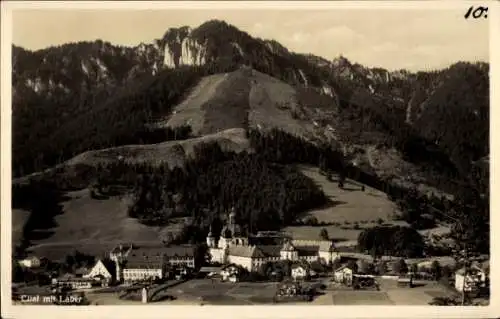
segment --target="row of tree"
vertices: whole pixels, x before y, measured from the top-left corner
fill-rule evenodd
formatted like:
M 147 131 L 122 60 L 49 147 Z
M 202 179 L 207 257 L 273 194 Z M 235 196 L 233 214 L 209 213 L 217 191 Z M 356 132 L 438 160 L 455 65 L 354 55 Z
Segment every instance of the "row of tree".
M 128 214 L 150 225 L 167 224 L 172 217 L 193 217 L 197 225 L 205 228 L 212 222 L 225 217 L 229 208 L 234 207 L 238 213 L 237 221 L 248 230 L 278 230 L 294 221 L 304 211 L 325 204 L 326 197 L 311 180 L 292 167 L 269 163 L 262 155 L 243 153 L 238 154 L 223 152 L 217 143 L 203 145 L 195 150 L 195 159 L 186 162 L 185 169 L 172 169 L 164 168 L 162 172 L 155 171 L 150 174 L 144 174 L 138 178 L 134 191 L 134 200 Z
M 361 251 L 369 253 L 375 258 L 381 256 L 398 256 L 410 258 L 421 257 L 423 254 L 425 246 L 422 236 L 415 230 L 409 227 L 393 226 L 376 226 L 374 227 L 365 229 L 358 235 L 358 247 Z

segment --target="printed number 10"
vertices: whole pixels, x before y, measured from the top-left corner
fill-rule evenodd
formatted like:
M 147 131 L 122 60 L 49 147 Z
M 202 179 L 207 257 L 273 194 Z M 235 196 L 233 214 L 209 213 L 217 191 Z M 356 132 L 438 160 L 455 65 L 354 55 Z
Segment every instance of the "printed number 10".
M 474 19 L 477 19 L 481 17 L 487 18 L 488 7 L 479 7 L 475 8 L 472 6 L 471 6 L 466 13 L 464 17 L 467 19 L 469 18 L 471 14 Z

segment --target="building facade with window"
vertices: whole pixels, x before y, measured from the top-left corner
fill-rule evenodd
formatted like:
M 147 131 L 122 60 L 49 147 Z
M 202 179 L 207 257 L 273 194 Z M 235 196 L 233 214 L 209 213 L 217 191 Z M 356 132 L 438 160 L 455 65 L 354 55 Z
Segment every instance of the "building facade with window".
M 110 258 L 115 261 L 116 269 L 116 275 L 117 281 L 132 282 L 148 280 L 163 279 L 168 276 L 169 269 L 174 268 L 187 268 L 191 269 L 195 267 L 195 249 L 191 246 L 154 246 L 136 247 L 130 244 L 126 249 L 122 244 L 111 251 Z
M 240 226 L 236 223 L 236 213 L 234 209 L 228 214 L 228 222 L 223 228 L 217 240 L 211 229 L 207 237 L 207 243 L 212 262 L 217 262 L 223 264 L 235 264 L 243 267 L 250 271 L 257 271 L 261 265 L 271 262 L 275 262 L 283 260 L 313 262 L 316 261 L 327 264 L 332 263 L 340 257 L 331 241 L 313 240 L 296 240 L 289 238 L 279 238 L 272 243 L 265 243 L 262 238 L 245 236 L 242 231 Z

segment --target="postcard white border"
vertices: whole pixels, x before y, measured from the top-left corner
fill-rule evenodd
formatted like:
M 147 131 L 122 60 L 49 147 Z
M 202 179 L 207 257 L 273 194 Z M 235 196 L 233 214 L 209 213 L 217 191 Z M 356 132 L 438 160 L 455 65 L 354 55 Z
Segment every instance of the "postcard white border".
M 65 10 L 86 9 L 128 10 L 147 9 L 267 9 L 271 10 L 356 9 L 424 9 L 443 10 L 460 7 L 467 8 L 471 5 L 486 5 L 490 8 L 488 12 L 490 39 L 490 49 L 491 153 L 490 157 L 491 169 L 490 183 L 492 195 L 499 191 L 497 183 L 498 171 L 495 161 L 500 148 L 499 131 L 494 124 L 494 119 L 499 119 L 500 94 L 497 90 L 500 83 L 500 3 L 492 1 L 306 1 L 285 2 L 281 1 L 157 1 L 104 2 L 92 1 L 2 1 L 1 6 L 1 71 L 1 165 L 1 261 L 1 295 L 2 317 L 9 318 L 67 318 L 87 318 L 91 317 L 104 318 L 150 318 L 159 317 L 182 318 L 311 318 L 330 318 L 334 317 L 353 318 L 488 318 L 500 316 L 500 273 L 497 258 L 500 247 L 496 233 L 500 223 L 500 217 L 495 213 L 500 204 L 496 196 L 491 196 L 491 293 L 490 307 L 442 307 L 420 306 L 222 306 L 92 306 L 85 307 L 39 306 L 12 306 L 11 301 L 10 279 L 11 267 L 11 182 L 11 76 L 12 10 L 27 9 L 61 9 Z

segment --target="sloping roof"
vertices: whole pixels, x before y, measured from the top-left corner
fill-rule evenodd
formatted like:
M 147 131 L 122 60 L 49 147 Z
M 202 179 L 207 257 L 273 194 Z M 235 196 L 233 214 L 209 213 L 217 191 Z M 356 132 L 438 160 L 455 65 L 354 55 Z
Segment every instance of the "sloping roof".
M 108 258 L 104 258 L 97 261 L 95 265 L 94 264 L 94 268 L 96 264 L 97 265 L 98 262 L 101 262 L 106 269 L 110 274 L 113 274 L 115 270 L 115 262 Z
M 333 242 L 329 241 L 323 241 L 319 243 L 319 251 L 328 252 L 332 252 L 336 250 L 334 245 Z
M 281 253 L 281 245 L 260 245 L 256 247 L 263 253 L 263 257 L 261 258 L 268 257 L 279 257 L 281 256 L 280 251 Z
M 340 267 L 334 270 L 336 271 L 333 272 L 337 272 L 345 269 L 348 269 L 352 271 L 354 270 L 347 265 L 344 265 Z
M 169 257 L 194 257 L 195 253 L 195 247 L 191 246 L 168 246 L 170 247 L 166 247 L 164 251 L 166 256 Z
M 80 267 L 75 270 L 75 274 L 80 275 L 82 275 L 87 274 L 90 270 L 86 267 Z
M 129 254 L 128 258 L 141 257 L 159 257 L 166 256 L 167 258 L 178 257 L 194 257 L 195 251 L 195 247 L 191 246 L 152 246 L 150 247 L 147 246 L 143 247 L 139 247 L 132 250 Z
M 70 280 L 75 278 L 76 277 L 72 274 L 70 273 L 66 273 L 62 275 L 57 278 L 58 281 L 65 280 Z
M 293 238 L 292 243 L 295 247 L 301 246 L 302 247 L 317 247 L 317 250 L 326 251 L 330 252 L 335 250 L 335 247 L 332 241 L 328 240 L 310 240 L 294 239 Z
M 200 272 L 204 273 L 205 272 L 209 273 L 212 272 L 218 272 L 222 270 L 222 267 L 201 267 L 199 271 Z
M 164 259 L 163 255 L 157 255 L 159 256 L 153 255 L 154 256 L 140 255 L 133 255 L 135 256 L 130 256 L 127 259 L 126 263 L 124 268 L 141 268 L 158 269 L 162 268 L 164 263 L 163 260 Z
M 469 274 L 471 274 L 481 272 L 485 272 L 482 268 L 475 265 L 474 265 L 469 268 Z M 462 275 L 462 277 L 465 273 L 465 268 L 463 267 L 456 271 L 456 274 Z
M 296 246 L 296 250 L 298 251 L 298 255 L 301 256 L 314 256 L 318 255 L 319 250 L 319 246 Z
M 132 259 L 142 257 L 140 258 L 149 257 L 161 257 L 163 256 L 165 252 L 165 248 L 163 247 L 139 247 L 141 248 L 134 249 L 129 253 L 128 258 L 128 259 Z
M 256 249 L 256 246 L 230 246 L 228 249 L 228 254 L 232 256 L 233 256 L 245 257 L 250 258 L 254 257 L 259 258 L 257 257 L 263 253 L 261 251 Z

